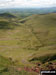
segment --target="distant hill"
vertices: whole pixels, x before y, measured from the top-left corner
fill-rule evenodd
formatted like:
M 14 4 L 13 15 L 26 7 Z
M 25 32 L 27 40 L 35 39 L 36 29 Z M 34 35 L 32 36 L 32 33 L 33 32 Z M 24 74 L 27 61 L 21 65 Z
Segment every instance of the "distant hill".
M 0 15 L 0 29 L 12 29 L 19 24 L 16 23 L 18 23 L 18 19 L 14 14 L 8 13 L 3 13 L 1 14 Z
M 17 17 L 12 14 L 8 13 L 2 13 L 1 12 L 0 17 L 12 18 L 16 18 Z
M 47 7 L 49 8 L 16 8 L 4 9 L 0 9 L 0 13 L 4 13 L 9 12 L 10 13 L 19 14 L 23 16 L 24 18 L 24 14 L 26 17 L 27 15 L 38 14 L 45 14 L 49 13 L 56 12 L 56 7 L 49 7 L 51 8 Z

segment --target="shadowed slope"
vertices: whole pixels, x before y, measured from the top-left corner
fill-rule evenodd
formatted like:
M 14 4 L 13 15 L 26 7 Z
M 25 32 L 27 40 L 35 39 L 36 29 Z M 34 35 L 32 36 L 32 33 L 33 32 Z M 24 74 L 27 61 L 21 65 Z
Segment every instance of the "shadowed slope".
M 0 13 L 0 17 L 11 18 L 16 18 L 16 16 L 12 14 L 8 13 L 2 13 L 1 15 Z

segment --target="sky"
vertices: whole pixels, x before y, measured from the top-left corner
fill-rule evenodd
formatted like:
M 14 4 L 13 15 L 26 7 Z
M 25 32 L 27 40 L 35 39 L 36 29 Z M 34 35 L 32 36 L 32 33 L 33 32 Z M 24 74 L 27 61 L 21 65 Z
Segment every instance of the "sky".
M 16 8 L 14 7 L 23 8 L 29 8 L 27 7 L 31 8 L 35 8 L 48 7 L 56 7 L 56 0 L 0 0 L 0 8 Z

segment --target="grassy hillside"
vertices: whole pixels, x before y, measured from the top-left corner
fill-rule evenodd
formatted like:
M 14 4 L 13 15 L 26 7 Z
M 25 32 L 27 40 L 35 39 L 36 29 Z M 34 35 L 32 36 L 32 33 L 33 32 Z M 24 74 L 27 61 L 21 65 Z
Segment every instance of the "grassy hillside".
M 9 59 L 5 57 L 1 56 L 0 57 L 0 75 L 34 75 L 32 74 L 36 75 L 36 73 L 32 72 L 34 73 L 28 72 L 27 72 L 24 70 L 20 70 L 20 67 L 16 66 L 14 62 L 14 60 L 13 62 L 11 58 L 9 58 Z
M 18 24 L 19 21 L 17 20 L 21 18 L 16 17 L 14 14 L 8 13 L 3 13 L 1 14 L 0 15 L 0 31 L 2 29 L 6 29 L 4 30 L 9 29 L 13 29 L 20 24 Z
M 23 19 L 19 20 L 19 16 L 18 18 L 9 19 L 9 17 L 5 19 L 4 17 L 0 17 L 0 27 L 2 26 L 3 28 L 0 28 L 0 56 L 1 55 L 8 58 L 11 58 L 15 61 L 17 61 L 17 65 L 23 67 L 21 66 L 25 67 L 24 66 L 32 67 L 36 66 L 36 63 L 39 62 L 41 63 L 41 66 L 39 67 L 45 66 L 46 68 L 46 64 L 48 61 L 48 66 L 50 62 L 54 63 L 52 62 L 56 63 L 56 13 L 49 13 L 51 14 L 37 15 L 33 15 Z M 12 29 L 4 29 L 4 25 L 5 25 L 5 27 L 13 25 L 14 28 Z
M 25 27 L 29 29 L 38 41 L 35 41 L 38 43 L 39 41 L 40 45 L 35 43 L 33 47 L 35 46 L 37 53 L 36 53 L 38 57 L 39 54 L 39 56 L 43 54 L 43 56 L 46 52 L 46 54 L 50 53 L 54 53 L 52 52 L 56 53 L 56 12 L 55 14 L 51 13 L 52 14 L 40 15 L 34 15 L 26 19 L 28 20 L 25 20 L 25 19 L 20 22 L 22 23 L 23 21 L 25 26 L 27 26 Z M 42 53 L 42 51 L 43 51 L 43 52 Z M 33 55 L 34 55 L 34 54 L 33 53 Z

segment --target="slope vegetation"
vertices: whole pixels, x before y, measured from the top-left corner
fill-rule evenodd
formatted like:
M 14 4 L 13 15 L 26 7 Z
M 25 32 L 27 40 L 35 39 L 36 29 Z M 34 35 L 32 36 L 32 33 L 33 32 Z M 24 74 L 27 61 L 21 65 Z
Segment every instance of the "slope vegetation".
M 15 18 L 11 19 L 7 18 L 6 19 L 3 17 L 1 18 L 0 16 L 0 26 L 2 26 L 3 26 L 3 30 L 2 27 L 0 29 L 0 55 L 1 55 L 5 57 L 12 58 L 12 59 L 17 61 L 17 66 L 19 63 L 20 67 L 21 65 L 24 66 L 31 66 L 29 67 L 35 66 L 36 61 L 37 62 L 41 62 L 42 64 L 41 66 L 47 62 L 55 62 L 56 64 L 56 13 L 49 13 L 51 14 L 37 15 L 33 15 L 23 19 L 19 20 L 17 19 L 19 18 Z M 15 24 L 15 28 L 11 29 L 7 29 L 6 31 L 4 28 L 4 23 L 6 28 L 7 24 L 8 26 L 12 25 L 14 26 Z
M 33 16 L 29 17 L 25 20 L 24 18 L 23 20 L 20 21 L 21 23 L 24 23 L 25 26 L 26 26 L 26 28 L 28 28 L 32 33 L 35 36 L 36 40 L 38 40 L 38 41 L 36 41 L 37 43 L 34 44 L 33 47 L 35 47 L 34 51 L 36 49 L 37 53 L 33 54 L 33 57 L 34 57 L 34 55 L 37 57 L 39 56 L 41 56 L 46 54 L 56 53 L 56 13 L 51 13 L 51 14 L 44 14 L 44 15 L 33 15 Z M 40 45 L 39 44 L 37 44 L 39 41 Z M 34 42 L 35 42 L 35 41 Z

